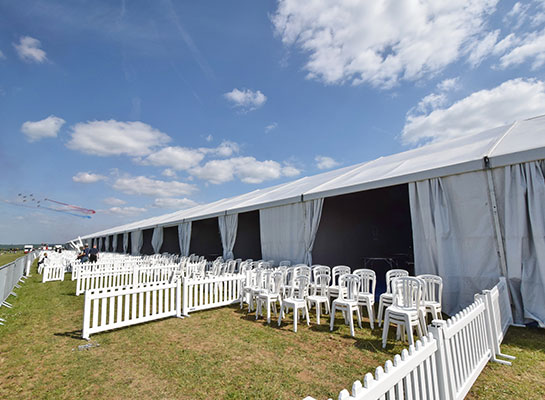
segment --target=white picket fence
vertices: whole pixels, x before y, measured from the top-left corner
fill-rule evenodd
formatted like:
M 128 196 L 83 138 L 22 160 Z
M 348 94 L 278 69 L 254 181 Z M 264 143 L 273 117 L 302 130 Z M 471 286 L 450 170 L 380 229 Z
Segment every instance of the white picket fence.
M 172 283 L 152 283 L 141 285 L 135 288 L 119 289 L 90 290 L 85 292 L 83 329 L 82 334 L 83 339 L 89 339 L 90 335 L 104 331 L 147 322 L 168 317 L 181 315 L 181 284 L 179 280 Z
M 182 278 L 183 291 L 182 314 L 187 317 L 190 312 L 220 307 L 232 304 L 239 301 L 243 277 L 240 275 L 232 275 L 230 276 L 223 276 L 200 279 L 193 279 L 186 277 Z
M 354 382 L 351 393 L 344 389 L 339 394 L 338 400 L 418 399 L 461 400 L 465 397 L 489 360 L 507 363 L 496 359 L 495 354 L 512 359 L 514 357 L 502 355 L 498 350 L 506 328 L 500 329 L 501 334 L 493 327 L 506 326 L 501 322 L 511 320 L 508 295 L 504 280 L 492 289 L 476 296 L 475 302 L 447 321 L 434 320 L 429 328 L 429 335 L 394 358 L 394 362 L 386 361 L 384 368 L 378 366 L 374 376 L 370 373 L 365 375 L 363 385 L 359 380 Z M 315 400 L 309 396 L 304 400 Z
M 51 263 L 44 266 L 42 270 L 42 283 L 50 281 L 64 281 L 65 270 L 65 266 L 61 264 Z
M 179 265 L 150 265 L 140 266 L 140 264 L 136 266 L 130 266 L 98 267 L 94 270 L 88 270 L 80 271 L 76 280 L 76 295 L 78 296 L 87 290 L 122 288 L 130 286 L 135 286 L 146 283 L 162 282 L 164 283 L 172 281 L 179 268 Z

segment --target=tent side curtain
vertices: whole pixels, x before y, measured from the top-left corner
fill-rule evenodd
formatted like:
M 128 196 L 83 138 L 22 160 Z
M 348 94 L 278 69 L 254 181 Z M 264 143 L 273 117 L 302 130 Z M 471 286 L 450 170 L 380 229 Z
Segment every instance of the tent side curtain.
M 178 233 L 180 253 L 183 256 L 188 256 L 190 247 L 192 221 L 184 222 L 178 225 Z
M 131 232 L 131 254 L 137 256 L 135 255 L 140 255 L 140 251 L 142 247 L 143 243 L 143 231 L 139 229 Z
M 105 252 L 108 252 L 109 250 L 109 236 L 106 236 L 105 239 Z
M 157 227 L 155 227 L 153 231 L 151 243 L 154 251 L 156 254 L 160 252 L 161 247 L 163 243 L 164 233 L 162 225 Z
M 99 245 L 98 243 L 98 247 L 99 251 L 102 251 L 103 243 L 103 237 L 100 237 L 98 241 Z
M 123 252 L 126 253 L 127 253 L 128 248 L 129 234 L 130 233 L 126 232 L 123 235 Z
M 511 295 L 514 311 L 513 315 L 515 323 L 526 323 L 535 320 L 541 328 L 545 327 L 545 257 L 545 212 L 544 208 L 545 200 L 545 164 L 543 160 L 494 169 L 493 172 L 497 195 L 499 214 L 504 238 L 507 269 L 507 279 Z
M 282 260 L 289 260 L 295 263 L 305 263 L 310 266 L 312 262 L 311 254 L 320 219 L 323 203 L 323 198 L 281 206 L 268 208 L 260 210 L 260 228 L 262 255 L 263 259 L 272 259 L 278 262 Z
M 116 234 L 114 234 L 112 238 L 112 250 L 114 253 L 117 252 L 117 245 L 118 235 Z
M 413 236 L 415 274 L 434 274 L 443 277 L 443 310 L 448 314 L 452 315 L 471 303 L 476 293 L 497 283 L 500 273 L 499 261 L 492 214 L 490 210 L 486 175 L 484 171 L 470 173 L 409 183 L 409 191 Z
M 237 234 L 238 222 L 238 214 L 231 214 L 229 215 L 222 215 L 218 217 L 218 224 L 221 236 L 221 240 L 223 249 L 223 257 L 225 260 L 234 258 L 233 250 L 235 243 Z

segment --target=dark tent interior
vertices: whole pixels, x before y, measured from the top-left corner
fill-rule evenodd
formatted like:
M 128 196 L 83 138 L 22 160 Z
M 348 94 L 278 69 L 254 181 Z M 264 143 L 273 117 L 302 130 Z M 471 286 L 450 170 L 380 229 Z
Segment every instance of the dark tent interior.
M 118 234 L 117 237 L 117 244 L 116 249 L 113 250 L 118 253 L 122 253 L 123 251 L 123 234 Z
M 366 267 L 375 270 L 377 277 L 377 292 L 381 292 L 384 287 L 385 272 L 390 268 L 388 263 L 380 258 L 391 258 L 395 260 L 398 268 L 409 269 L 412 275 L 414 268 L 411 263 L 413 255 L 412 246 L 412 230 L 408 190 L 406 184 L 325 198 L 319 227 L 312 252 L 314 264 L 321 264 L 330 266 L 341 265 L 347 265 L 354 269 L 364 268 L 364 258 L 373 258 L 377 260 L 369 260 Z
M 166 252 L 172 254 L 180 254 L 179 242 L 178 237 L 178 226 L 173 226 L 171 227 L 167 227 L 163 229 L 163 243 L 160 251 L 162 253 Z
M 113 250 L 113 235 L 110 235 L 108 240 L 109 240 L 108 244 L 108 248 L 107 251 L 110 252 Z
M 147 229 L 143 230 L 143 242 L 141 250 L 140 249 L 141 254 L 148 255 L 154 254 L 154 252 L 151 241 L 152 239 L 153 232 L 153 228 L 149 229 Z
M 126 253 L 129 254 L 131 254 L 132 240 L 132 236 L 131 238 L 132 234 L 130 233 L 128 233 L 128 244 Z
M 237 235 L 233 251 L 235 258 L 258 260 L 262 258 L 260 238 L 260 227 L 259 210 L 248 212 L 238 214 L 238 222 Z
M 209 260 L 213 260 L 220 256 L 222 256 L 223 252 L 217 217 L 194 221 L 192 223 L 191 234 L 190 249 L 189 253 L 203 256 Z

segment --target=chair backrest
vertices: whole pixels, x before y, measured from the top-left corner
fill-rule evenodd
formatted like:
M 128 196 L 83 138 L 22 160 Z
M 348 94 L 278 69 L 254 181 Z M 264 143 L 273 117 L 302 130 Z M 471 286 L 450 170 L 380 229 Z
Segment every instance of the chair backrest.
M 293 288 L 297 288 L 297 290 L 292 290 L 292 294 L 295 293 L 295 298 L 300 299 L 305 299 L 308 295 L 308 289 L 310 281 L 308 277 L 304 275 L 299 275 L 294 279 L 294 283 Z
M 441 303 L 442 297 L 443 282 L 441 276 L 427 274 L 416 276 L 424 282 L 424 287 L 423 300 L 425 301 L 436 302 Z
M 280 268 L 281 267 L 286 266 L 291 266 L 291 261 L 287 260 L 284 260 L 279 263 Z
M 226 269 L 226 273 L 231 274 L 233 274 L 237 265 L 237 260 L 232 260 L 228 262 L 228 265 Z
M 376 275 L 375 271 L 368 269 L 359 269 L 352 272 L 360 278 L 360 285 L 359 292 L 365 294 L 370 294 L 374 295 L 376 286 Z
M 313 287 L 313 295 L 323 296 L 327 296 L 327 294 L 329 286 L 331 280 L 331 276 L 328 274 L 325 273 L 321 274 L 315 275 L 315 284 Z
M 354 301 L 357 299 L 357 295 L 359 291 L 360 281 L 360 276 L 353 274 L 345 274 L 340 276 L 339 283 L 339 297 L 344 300 Z
M 283 285 L 284 273 L 280 271 L 276 271 L 272 273 L 272 277 L 270 281 L 269 288 L 269 293 L 274 294 L 280 294 Z
M 387 271 L 386 276 L 387 293 L 393 293 L 392 288 L 392 281 L 397 278 L 409 276 L 409 275 L 408 271 L 401 269 L 394 269 Z
M 422 305 L 422 298 L 424 290 L 424 282 L 420 278 L 406 276 L 397 278 L 392 281 L 393 297 L 393 304 L 400 308 L 411 308 L 409 309 L 420 308 Z
M 310 282 L 311 276 L 311 268 L 306 265 L 302 264 L 298 266 L 299 268 L 299 270 L 297 274 L 298 276 L 303 275 L 308 277 Z
M 332 268 L 332 279 L 331 283 L 333 286 L 341 284 L 339 282 L 339 280 L 340 276 L 351 273 L 351 271 L 350 267 L 343 265 L 338 265 Z
M 317 282 L 317 276 L 322 275 L 327 275 L 331 277 L 331 270 L 329 266 L 317 265 L 318 266 L 313 266 L 312 272 L 313 274 L 314 282 Z
M 299 271 L 299 267 L 293 266 L 289 267 L 288 266 L 286 273 L 286 285 L 291 286 L 293 285 L 294 280 L 296 276 L 298 276 Z

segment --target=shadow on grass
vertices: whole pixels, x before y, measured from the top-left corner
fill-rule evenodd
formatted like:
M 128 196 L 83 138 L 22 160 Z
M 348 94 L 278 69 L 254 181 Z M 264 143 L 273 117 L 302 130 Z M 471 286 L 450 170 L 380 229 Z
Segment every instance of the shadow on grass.
M 68 337 L 74 339 L 81 340 L 85 340 L 83 339 L 82 338 L 82 330 L 80 329 L 78 330 L 70 331 L 68 332 L 54 333 L 54 336 L 63 337 Z

